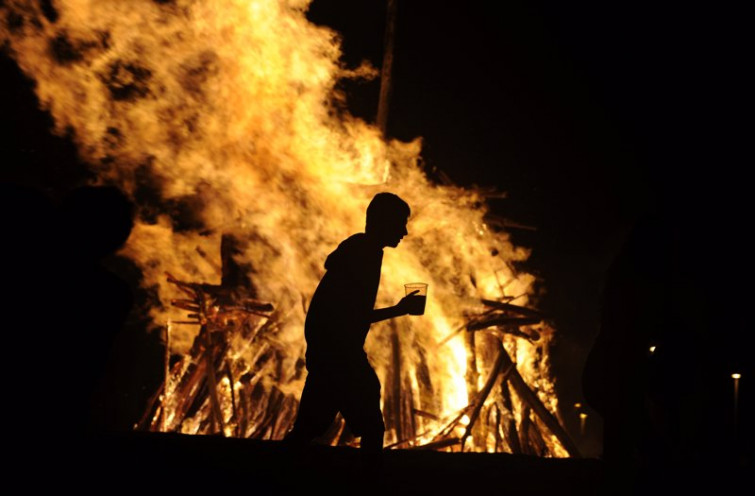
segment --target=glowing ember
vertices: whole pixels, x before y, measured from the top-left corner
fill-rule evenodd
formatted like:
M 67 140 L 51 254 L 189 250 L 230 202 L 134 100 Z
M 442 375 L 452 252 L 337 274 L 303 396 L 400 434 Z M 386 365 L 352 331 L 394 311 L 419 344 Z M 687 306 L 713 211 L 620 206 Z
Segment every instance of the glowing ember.
M 484 200 L 477 192 L 430 183 L 417 164 L 422 143 L 385 142 L 376 128 L 334 107 L 336 82 L 342 77 L 374 77 L 375 69 L 342 67 L 336 33 L 306 21 L 307 0 L 146 1 L 55 1 L 56 15 L 45 16 L 37 2 L 3 2 L 0 37 L 24 71 L 35 80 L 38 97 L 54 118 L 57 132 L 71 129 L 80 154 L 102 182 L 116 184 L 133 196 L 141 209 L 139 220 L 123 252 L 142 268 L 145 286 L 156 287 L 163 304 L 150 310 L 156 326 L 170 320 L 170 351 L 189 357 L 200 326 L 179 324 L 186 316 L 168 305 L 178 292 L 164 275 L 170 271 L 178 280 L 220 284 L 221 236 L 230 234 L 236 243 L 232 258 L 251 277 L 253 297 L 275 304 L 272 318 L 223 314 L 223 303 L 208 307 L 210 322 L 231 337 L 213 352 L 228 364 L 227 376 L 201 370 L 204 362 L 187 358 L 173 369 L 162 399 L 163 416 L 158 425 L 188 433 L 210 432 L 211 409 L 218 408 L 224 434 L 281 438 L 293 413 L 302 387 L 303 323 L 307 304 L 323 272 L 322 262 L 342 238 L 363 230 L 365 208 L 376 191 L 389 190 L 407 200 L 413 211 L 402 248 L 385 252 L 378 306 L 392 305 L 403 295 L 405 282 L 426 281 L 433 290 L 424 316 L 372 328 L 366 347 L 387 392 L 392 372 L 402 395 L 384 406 L 413 425 L 409 445 L 431 442 L 450 423 L 469 424 L 468 409 L 492 369 L 501 341 L 524 379 L 551 413 L 556 411 L 556 398 L 547 363 L 551 329 L 540 323 L 538 340 L 507 334 L 477 333 L 471 343 L 462 332 L 447 340 L 472 315 L 483 313 L 482 298 L 527 305 L 535 277 L 513 271 L 512 262 L 527 259 L 527 250 L 513 246 L 506 235 L 486 226 Z M 522 449 L 503 425 L 528 425 L 521 437 L 546 446 L 538 454 L 567 456 L 557 439 L 531 430 L 544 428 L 518 396 L 499 384 L 489 397 L 465 449 L 496 451 Z M 206 399 L 181 419 L 175 412 L 201 389 L 189 379 L 210 376 L 220 405 Z M 408 440 L 405 428 L 388 422 L 387 444 Z M 259 431 L 267 411 L 274 417 L 270 428 Z M 391 350 L 400 350 L 398 363 Z

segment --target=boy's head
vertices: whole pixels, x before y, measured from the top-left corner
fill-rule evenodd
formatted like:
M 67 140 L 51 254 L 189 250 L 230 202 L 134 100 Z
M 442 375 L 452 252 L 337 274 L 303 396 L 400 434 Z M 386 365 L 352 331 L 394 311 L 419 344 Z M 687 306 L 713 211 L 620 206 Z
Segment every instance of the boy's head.
M 408 204 L 395 194 L 385 192 L 383 193 L 378 193 L 371 201 L 367 209 L 366 216 L 366 232 L 377 239 L 384 246 L 396 247 L 402 238 L 407 234 L 406 225 L 411 212 Z

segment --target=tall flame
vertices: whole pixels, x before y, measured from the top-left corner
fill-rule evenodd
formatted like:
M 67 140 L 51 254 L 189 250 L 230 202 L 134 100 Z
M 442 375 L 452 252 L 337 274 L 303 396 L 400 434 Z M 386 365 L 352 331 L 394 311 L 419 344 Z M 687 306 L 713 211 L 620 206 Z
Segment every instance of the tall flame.
M 24 1 L 4 1 L 0 39 L 7 42 L 20 67 L 36 81 L 37 97 L 54 118 L 57 133 L 71 129 L 81 157 L 90 164 L 100 181 L 119 185 L 138 201 L 141 215 L 123 252 L 142 268 L 145 285 L 157 287 L 163 305 L 152 308 L 152 319 L 161 324 L 176 316 L 166 306 L 174 292 L 163 277 L 166 270 L 185 280 L 217 282 L 220 275 L 216 263 L 221 234 L 231 233 L 242 242 L 238 261 L 253 268 L 252 278 L 260 299 L 274 302 L 282 317 L 276 343 L 288 351 L 280 386 L 292 394 L 300 395 L 301 379 L 294 380 L 296 363 L 304 354 L 303 326 L 305 307 L 323 273 L 323 261 L 341 240 L 363 229 L 365 207 L 376 192 L 390 189 L 412 206 L 408 236 L 396 250 L 386 250 L 378 306 L 393 305 L 402 295 L 404 282 L 429 282 L 430 292 L 425 316 L 399 320 L 400 340 L 411 365 L 420 349 L 438 391 L 430 407 L 442 418 L 469 404 L 465 346 L 459 337 L 439 347 L 438 343 L 464 322 L 465 314 L 478 310 L 480 299 L 519 296 L 518 304 L 526 304 L 535 278 L 513 270 L 511 262 L 527 259 L 527 250 L 513 246 L 506 234 L 491 229 L 484 223 L 484 199 L 478 192 L 430 183 L 418 165 L 422 142 L 384 141 L 376 127 L 351 116 L 337 104 L 343 99 L 334 86 L 341 77 L 374 77 L 375 69 L 343 67 L 337 33 L 306 21 L 309 0 L 128 1 L 110 0 L 67 0 L 54 3 L 55 12 Z M 505 341 L 527 382 L 538 385 L 541 399 L 555 412 L 556 399 L 545 359 L 535 349 L 546 350 L 548 333 L 538 346 L 506 335 Z M 387 328 L 375 325 L 367 342 L 367 351 L 381 375 L 389 365 Z M 186 352 L 195 338 L 191 327 L 173 326 L 171 341 L 174 353 Z

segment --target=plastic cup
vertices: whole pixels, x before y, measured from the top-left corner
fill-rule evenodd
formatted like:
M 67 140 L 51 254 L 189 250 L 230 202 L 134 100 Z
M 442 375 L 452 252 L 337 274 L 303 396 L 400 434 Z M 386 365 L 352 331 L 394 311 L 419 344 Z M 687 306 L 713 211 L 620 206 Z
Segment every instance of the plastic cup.
M 407 296 L 414 293 L 412 299 L 410 300 L 411 304 L 409 308 L 409 314 L 414 315 L 423 315 L 425 310 L 428 284 L 424 283 L 410 283 L 405 285 L 405 292 Z

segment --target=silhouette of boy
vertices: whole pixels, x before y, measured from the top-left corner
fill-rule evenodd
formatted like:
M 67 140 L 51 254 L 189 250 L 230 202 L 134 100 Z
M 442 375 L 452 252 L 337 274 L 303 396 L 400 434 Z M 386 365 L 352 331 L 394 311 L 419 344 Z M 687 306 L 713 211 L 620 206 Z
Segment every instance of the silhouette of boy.
M 379 309 L 374 308 L 380 278 L 383 248 L 387 246 L 396 247 L 407 233 L 406 226 L 410 211 L 409 205 L 393 193 L 378 193 L 367 207 L 365 232 L 353 235 L 344 241 L 328 257 L 325 263 L 326 272 L 314 293 L 305 322 L 305 336 L 307 344 L 306 363 L 308 374 L 302 395 L 297 418 L 287 440 L 294 443 L 306 443 L 323 434 L 340 411 L 352 433 L 361 439 L 361 448 L 367 452 L 379 452 L 383 445 L 384 426 L 380 403 L 380 383 L 366 356 L 363 346 L 371 324 L 380 321 L 408 314 L 415 296 L 406 296 L 395 306 Z

